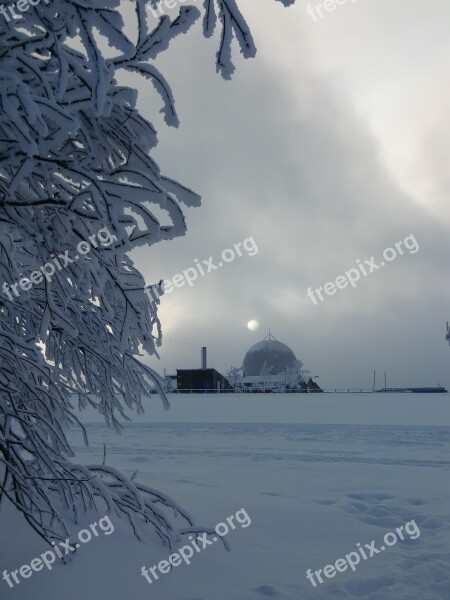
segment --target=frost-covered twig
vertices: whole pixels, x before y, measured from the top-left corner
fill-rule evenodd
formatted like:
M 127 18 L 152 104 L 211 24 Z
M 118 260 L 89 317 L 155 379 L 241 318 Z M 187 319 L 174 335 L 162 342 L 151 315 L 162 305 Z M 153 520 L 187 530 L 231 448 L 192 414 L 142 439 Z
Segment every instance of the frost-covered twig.
M 67 427 L 81 427 L 74 410 L 94 407 L 115 430 L 120 430 L 127 408 L 142 412 L 142 399 L 156 389 L 167 407 L 161 376 L 138 359 L 141 355 L 156 356 L 163 337 L 157 311 L 159 300 L 151 303 L 146 294 L 144 281 L 129 256 L 130 250 L 182 235 L 187 231 L 182 206 L 199 206 L 200 198 L 192 190 L 162 175 L 150 152 L 156 144 L 156 130 L 136 109 L 137 91 L 117 84 L 116 75 L 122 70 L 138 73 L 154 85 L 164 103 L 161 110 L 168 125 L 177 126 L 178 120 L 170 85 L 151 62 L 179 35 L 187 32 L 202 13 L 194 6 L 183 6 L 173 20 L 166 16 L 150 27 L 143 0 L 127 3 L 133 6 L 137 25 L 136 42 L 126 35 L 120 0 L 109 0 L 107 9 L 100 0 L 56 0 L 29 7 L 21 21 L 0 22 L 0 499 L 7 496 L 45 540 L 64 539 L 70 522 L 76 522 L 85 511 L 105 506 L 125 518 L 139 538 L 149 524 L 169 546 L 179 538 L 180 531 L 164 512 L 171 508 L 194 528 L 193 520 L 169 498 L 120 474 L 105 464 L 88 468 L 70 462 L 73 454 L 66 437 Z M 204 35 L 212 35 L 219 20 L 222 26 L 216 63 L 218 71 L 227 79 L 232 74 L 231 45 L 235 37 L 245 58 L 255 55 L 255 47 L 249 30 L 235 0 L 204 0 Z M 87 242 L 103 226 L 115 237 L 109 247 L 96 247 L 80 260 L 71 260 L 49 280 L 44 279 L 29 286 L 26 277 L 61 253 L 75 256 L 77 244 Z M 12 286 L 16 281 L 23 291 L 17 298 L 3 293 L 2 285 Z M 106 38 L 115 55 L 107 59 L 101 37 Z M 165 212 L 164 225 L 156 216 Z

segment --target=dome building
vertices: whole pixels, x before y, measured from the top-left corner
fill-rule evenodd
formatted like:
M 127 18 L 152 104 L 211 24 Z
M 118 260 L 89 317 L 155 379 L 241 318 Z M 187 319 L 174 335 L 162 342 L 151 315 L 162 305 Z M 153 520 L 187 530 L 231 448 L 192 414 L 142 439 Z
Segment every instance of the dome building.
M 254 345 L 246 352 L 241 369 L 234 369 L 242 374 L 238 376 L 234 373 L 233 387 L 238 391 L 267 392 L 302 391 L 307 391 L 307 386 L 305 378 L 307 372 L 303 370 L 302 362 L 297 359 L 295 354 L 287 345 L 277 340 L 269 331 L 268 336 Z
M 252 346 L 245 355 L 242 367 L 243 377 L 261 375 L 262 370 L 269 369 L 271 375 L 278 375 L 286 372 L 286 370 L 295 368 L 297 363 L 297 359 L 293 351 L 285 344 L 277 340 L 270 332 L 267 337 L 263 340 Z

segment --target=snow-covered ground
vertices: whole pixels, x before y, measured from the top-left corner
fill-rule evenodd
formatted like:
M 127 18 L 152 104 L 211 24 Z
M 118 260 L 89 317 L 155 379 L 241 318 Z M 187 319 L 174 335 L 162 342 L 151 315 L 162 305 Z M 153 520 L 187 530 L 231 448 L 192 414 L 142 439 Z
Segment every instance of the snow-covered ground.
M 377 394 L 171 396 L 172 411 L 161 410 L 156 397 L 148 400 L 147 414 L 128 425 L 120 437 L 98 422 L 87 425 L 92 447 L 85 449 L 78 434 L 71 434 L 79 462 L 102 462 L 103 442 L 107 444 L 107 462 L 129 474 L 138 469 L 137 479 L 172 496 L 203 525 L 213 526 L 244 507 L 252 521 L 250 526 L 229 532 L 230 553 L 217 542 L 194 556 L 190 565 L 182 564 L 150 585 L 141 574 L 143 564 L 149 568 L 169 556 L 167 548 L 156 543 L 143 544 L 132 538 L 113 516 L 116 531 L 110 536 L 101 535 L 81 547 L 69 566 L 56 563 L 52 571 L 40 570 L 11 589 L 0 580 L 0 598 L 27 600 L 142 600 L 256 600 L 270 597 L 291 600 L 366 598 L 370 600 L 448 600 L 450 593 L 450 403 L 449 395 Z M 3 542 L 0 547 L 0 571 L 17 569 L 47 550 L 8 506 L 0 514 Z M 413 520 L 420 529 L 420 536 L 399 543 L 360 563 L 354 573 L 348 569 L 314 587 L 306 577 L 306 569 L 319 570 L 374 540 L 380 549 L 385 534 Z

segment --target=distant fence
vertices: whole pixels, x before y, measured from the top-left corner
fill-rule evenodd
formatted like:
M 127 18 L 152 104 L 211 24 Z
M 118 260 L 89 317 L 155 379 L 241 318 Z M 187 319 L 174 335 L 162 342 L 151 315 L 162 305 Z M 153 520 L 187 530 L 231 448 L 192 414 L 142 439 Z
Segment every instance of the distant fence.
M 169 393 L 181 393 L 186 394 L 193 393 L 216 394 L 220 394 L 233 393 L 236 391 L 233 389 L 217 389 L 211 388 L 203 389 L 205 388 L 193 389 L 178 389 L 176 388 L 167 392 Z
M 311 394 L 322 393 L 370 393 L 379 392 L 385 390 L 378 390 L 359 388 L 334 388 L 336 389 L 312 390 L 303 390 L 305 391 L 297 390 L 289 390 L 281 391 L 267 390 L 249 389 L 236 391 L 233 389 L 224 390 L 210 389 L 174 389 L 167 392 L 169 393 L 177 393 L 188 394 L 193 393 L 202 394 L 247 393 L 251 394 L 256 393 L 307 393 Z
M 379 391 L 379 390 L 368 389 L 360 388 L 346 388 L 344 389 L 328 389 L 322 390 L 326 393 L 373 393 Z

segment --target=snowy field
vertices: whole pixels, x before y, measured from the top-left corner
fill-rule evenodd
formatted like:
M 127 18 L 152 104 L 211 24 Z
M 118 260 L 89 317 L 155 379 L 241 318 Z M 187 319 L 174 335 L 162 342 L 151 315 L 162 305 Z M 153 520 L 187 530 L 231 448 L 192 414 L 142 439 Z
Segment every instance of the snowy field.
M 171 396 L 172 410 L 162 411 L 155 396 L 147 402 L 146 415 L 129 424 L 119 437 L 100 423 L 89 423 L 90 449 L 83 448 L 79 435 L 71 434 L 79 463 L 101 463 L 104 441 L 107 446 L 107 463 L 130 474 L 138 470 L 137 479 L 172 496 L 203 525 L 213 527 L 243 507 L 252 520 L 248 527 L 237 526 L 228 536 L 231 553 L 217 542 L 194 556 L 190 565 L 182 564 L 149 585 L 140 570 L 144 564 L 148 568 L 169 557 L 168 549 L 154 542 L 144 544 L 130 538 L 114 517 L 115 533 L 99 537 L 82 546 L 68 567 L 57 563 L 51 571 L 44 569 L 10 589 L 3 579 L 0 583 L 0 599 L 65 600 L 252 600 L 268 598 L 307 600 L 364 598 L 370 600 L 449 600 L 450 588 L 450 395 L 378 394 Z M 34 538 L 11 508 L 0 513 L 4 542 L 0 550 L 0 571 L 18 569 L 46 550 L 40 539 Z M 356 565 L 355 573 L 349 568 L 313 587 L 305 571 L 322 569 L 373 541 L 381 549 L 384 535 L 413 520 L 421 531 L 415 540 L 409 537 Z

